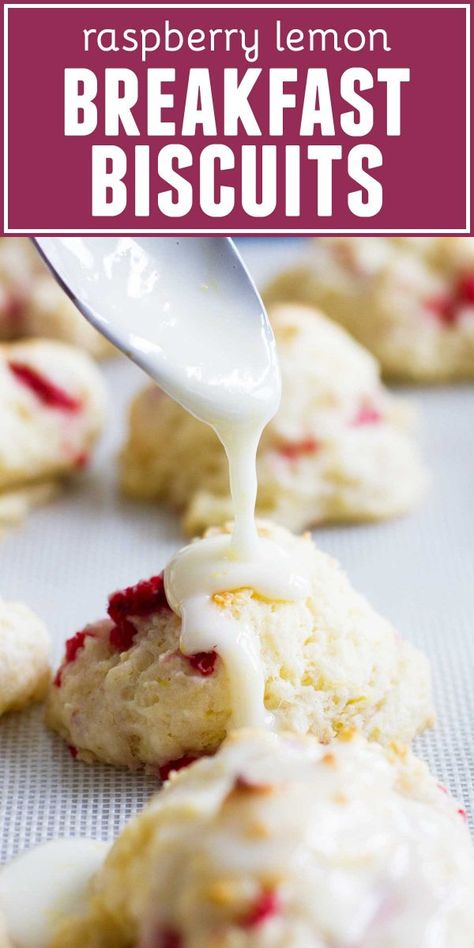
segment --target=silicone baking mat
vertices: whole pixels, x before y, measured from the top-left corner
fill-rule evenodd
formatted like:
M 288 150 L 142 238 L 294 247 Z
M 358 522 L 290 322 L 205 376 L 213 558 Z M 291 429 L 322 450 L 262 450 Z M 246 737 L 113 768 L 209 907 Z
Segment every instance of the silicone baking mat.
M 318 543 L 341 561 L 355 584 L 402 632 L 427 651 L 432 661 L 438 718 L 437 728 L 417 743 L 419 751 L 443 783 L 462 800 L 472 816 L 474 809 L 474 527 L 473 504 L 474 462 L 474 386 L 412 390 L 407 394 L 420 405 L 420 435 L 433 482 L 423 505 L 413 516 L 386 524 L 318 529 Z M 120 499 L 116 489 L 116 455 L 123 437 L 127 405 L 133 392 L 146 381 L 142 373 L 122 357 L 103 367 L 112 398 L 108 428 L 91 470 L 56 501 L 32 514 L 26 523 L 0 541 L 0 595 L 24 600 L 46 620 L 54 640 L 54 660 L 59 660 L 64 639 L 92 619 L 104 614 L 108 592 L 159 571 L 182 541 L 176 518 L 164 511 Z M 0 721 L 0 858 L 3 862 L 34 843 L 60 835 L 112 838 L 130 816 L 140 809 L 158 784 L 152 778 L 73 760 L 62 742 L 44 728 L 40 707 L 26 712 L 7 716 Z M 301 252 L 301 241 L 278 239 L 240 241 L 240 246 L 255 276 L 260 282 Z

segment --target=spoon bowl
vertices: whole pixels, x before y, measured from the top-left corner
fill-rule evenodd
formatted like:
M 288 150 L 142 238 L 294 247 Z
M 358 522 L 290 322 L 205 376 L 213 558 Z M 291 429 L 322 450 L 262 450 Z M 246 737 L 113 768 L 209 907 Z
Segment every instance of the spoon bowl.
M 273 334 L 259 294 L 233 242 L 228 238 L 123 237 L 34 238 L 34 242 L 44 260 L 66 293 L 89 322 L 150 375 L 162 389 L 203 420 L 215 424 L 254 418 L 256 408 L 269 419 L 277 409 L 280 393 L 279 369 Z

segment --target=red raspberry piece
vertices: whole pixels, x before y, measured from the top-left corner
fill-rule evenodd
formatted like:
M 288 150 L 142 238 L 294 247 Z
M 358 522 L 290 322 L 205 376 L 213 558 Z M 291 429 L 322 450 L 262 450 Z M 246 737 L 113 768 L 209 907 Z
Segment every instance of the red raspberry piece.
M 10 322 L 14 328 L 19 329 L 18 324 L 22 321 L 25 305 L 24 298 L 16 292 L 12 292 L 8 297 L 3 308 L 3 314 L 8 322 Z
M 206 677 L 212 675 L 215 669 L 215 664 L 219 655 L 214 650 L 209 652 L 200 652 L 189 656 L 185 656 L 192 668 L 199 672 L 202 676 Z
M 76 759 L 78 755 L 78 752 L 76 747 L 72 745 L 66 745 L 68 746 L 68 750 L 70 754 L 73 759 Z
M 90 453 L 86 451 L 81 451 L 75 456 L 74 461 L 75 466 L 79 469 L 86 467 L 89 461 L 90 457 Z
M 132 646 L 134 637 L 137 631 L 130 619 L 137 617 L 144 617 L 156 612 L 169 608 L 164 589 L 163 575 L 161 574 L 112 594 L 109 598 L 108 614 L 115 624 L 110 633 L 110 644 L 119 651 L 126 651 Z
M 474 303 L 474 274 L 469 274 L 464 277 L 460 282 L 458 289 L 458 293 L 459 299 L 463 302 L 468 303 Z
M 457 317 L 456 306 L 456 301 L 454 298 L 447 295 L 440 295 L 438 296 L 431 297 L 425 300 L 425 307 L 431 311 L 440 321 L 449 325 L 454 323 Z
M 242 923 L 244 928 L 253 928 L 262 924 L 277 913 L 280 909 L 280 900 L 278 894 L 275 890 L 264 890 L 257 899 L 254 905 Z
M 277 448 L 279 454 L 290 460 L 299 458 L 299 457 L 316 453 L 320 447 L 320 445 L 313 437 L 308 437 L 299 441 L 282 443 Z
M 163 575 L 159 574 L 148 580 L 144 580 L 133 586 L 128 587 L 113 594 L 109 598 L 108 614 L 113 621 L 119 623 L 123 619 L 132 616 L 145 616 L 165 608 L 169 608 L 164 589 Z
M 109 637 L 109 642 L 112 647 L 119 652 L 123 652 L 127 651 L 132 647 L 134 638 L 137 632 L 135 627 L 129 620 L 123 620 L 120 624 L 113 627 L 110 632 Z
M 86 629 L 78 632 L 66 641 L 65 646 L 65 655 L 62 663 L 58 670 L 54 679 L 54 684 L 56 687 L 60 687 L 62 678 L 62 673 L 67 665 L 75 661 L 78 651 L 84 646 L 86 637 L 89 636 L 94 637 L 94 631 Z
M 166 928 L 160 930 L 157 934 L 156 938 L 153 942 L 153 948 L 182 948 L 183 942 L 181 936 L 176 930 L 170 928 Z
M 377 407 L 367 401 L 361 405 L 353 419 L 351 425 L 355 427 L 379 423 L 382 419 L 382 414 Z
M 9 365 L 10 370 L 20 382 L 28 387 L 37 397 L 41 402 L 51 408 L 59 409 L 71 413 L 75 413 L 79 411 L 81 407 L 80 400 L 72 396 L 61 388 L 40 374 L 37 370 L 26 364 L 10 360 Z
M 425 301 L 425 306 L 437 315 L 439 319 L 448 325 L 454 324 L 458 317 L 459 311 L 463 304 L 474 305 L 474 274 L 465 274 L 459 281 L 451 295 L 440 295 L 429 299 Z
M 189 755 L 185 755 L 175 760 L 169 761 L 158 768 L 160 780 L 164 781 L 167 780 L 172 771 L 178 771 L 187 767 L 200 758 L 198 757 Z
M 91 634 L 87 629 L 76 633 L 76 634 L 66 641 L 65 646 L 65 663 L 68 664 L 74 662 L 78 652 L 84 645 L 86 637 Z

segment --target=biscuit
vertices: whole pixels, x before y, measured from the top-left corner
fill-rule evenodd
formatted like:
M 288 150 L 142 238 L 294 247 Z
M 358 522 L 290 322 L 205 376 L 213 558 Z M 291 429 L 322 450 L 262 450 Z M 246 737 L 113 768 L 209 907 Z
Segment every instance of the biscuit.
M 296 532 L 321 523 L 369 521 L 394 517 L 409 512 L 420 502 L 427 481 L 413 433 L 413 411 L 381 385 L 376 361 L 341 329 L 315 311 L 293 305 L 272 307 L 270 314 L 279 350 L 283 387 L 281 407 L 263 433 L 258 454 L 258 515 L 275 520 Z M 135 397 L 131 408 L 128 439 L 122 451 L 120 474 L 124 493 L 145 501 L 163 501 L 182 513 L 185 532 L 192 535 L 233 516 L 228 485 L 228 467 L 224 450 L 215 433 L 151 385 Z
M 4 525 L 21 518 L 31 506 L 51 496 L 61 479 L 78 471 L 86 465 L 93 446 L 104 424 L 105 390 L 99 371 L 88 355 L 71 346 L 53 340 L 30 340 L 0 345 L 0 524 Z
M 474 379 L 474 237 L 389 238 L 385 237 L 327 237 L 314 240 L 310 251 L 300 265 L 278 275 L 263 292 L 267 304 L 291 301 L 321 307 L 379 359 L 385 377 L 394 379 L 430 383 Z
M 275 730 L 314 734 L 320 741 L 331 742 L 343 728 L 356 726 L 372 740 L 408 742 L 433 721 L 430 675 L 427 658 L 395 632 L 352 587 L 337 563 L 315 547 L 310 537 L 294 537 L 282 528 L 260 524 L 259 531 L 278 540 L 295 560 L 304 556 L 310 579 L 310 595 L 298 602 L 267 601 L 250 588 L 214 595 L 212 605 L 224 621 L 230 617 L 250 629 L 260 656 L 265 680 L 264 697 L 266 711 L 272 714 Z M 163 776 L 173 761 L 216 751 L 231 726 L 231 697 L 225 664 L 216 651 L 187 656 L 180 651 L 181 620 L 168 605 L 161 575 L 110 596 L 108 618 L 88 626 L 67 641 L 64 658 L 51 687 L 47 707 L 47 721 L 84 761 L 98 760 L 131 768 L 143 766 Z
M 30 337 L 52 338 L 73 344 L 84 349 L 97 359 L 117 353 L 114 347 L 87 322 L 47 270 L 31 241 L 26 238 L 0 238 L 0 340 L 4 341 Z
M 201 761 L 176 774 L 140 815 L 126 826 L 95 879 L 88 909 L 83 916 L 63 922 L 52 948 L 129 948 L 209 948 L 299 948 L 359 945 L 368 948 L 414 948 L 427 943 L 435 930 L 438 948 L 471 948 L 474 928 L 474 852 L 460 807 L 436 785 L 423 763 L 400 747 L 386 750 L 349 734 L 328 749 L 313 740 L 252 731 L 233 734 L 214 758 Z
M 47 691 L 50 680 L 49 652 L 50 644 L 49 636 L 42 622 L 23 604 L 15 602 L 6 602 L 0 599 L 0 715 L 8 711 L 20 709 L 32 702 L 42 699 Z

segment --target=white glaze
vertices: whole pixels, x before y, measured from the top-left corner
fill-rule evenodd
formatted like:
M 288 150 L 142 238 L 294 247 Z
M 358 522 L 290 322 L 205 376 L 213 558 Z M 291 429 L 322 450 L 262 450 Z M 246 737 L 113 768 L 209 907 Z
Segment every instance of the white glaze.
M 291 568 L 286 554 L 275 544 L 259 542 L 254 516 L 257 491 L 256 452 L 263 429 L 279 408 L 281 379 L 273 334 L 259 296 L 231 244 L 223 238 L 174 240 L 169 238 L 140 239 L 80 238 L 39 239 L 38 243 L 79 300 L 86 315 L 155 379 L 160 386 L 195 416 L 215 429 L 227 453 L 235 525 L 232 538 L 207 539 L 176 557 L 166 575 L 167 593 L 175 611 L 182 616 L 182 651 L 188 654 L 215 649 L 226 665 L 232 696 L 232 723 L 239 726 L 268 724 L 263 701 L 264 677 L 257 644 L 249 628 L 228 618 L 224 622 L 212 599 L 213 594 L 246 586 L 271 599 L 292 599 L 305 595 L 308 587 L 303 578 L 287 581 Z
M 250 629 L 217 610 L 211 598 L 216 593 L 246 586 L 271 599 L 293 599 L 307 594 L 308 584 L 295 575 L 286 553 L 270 541 L 259 541 L 254 515 L 257 492 L 256 455 L 262 430 L 278 409 L 282 386 L 272 330 L 257 297 L 243 298 L 226 287 L 226 275 L 215 270 L 216 258 L 189 254 L 187 274 L 177 275 L 173 242 L 166 245 L 171 256 L 161 259 L 160 268 L 153 270 L 134 242 L 124 238 L 119 248 L 104 259 L 104 270 L 109 276 L 109 288 L 116 317 L 125 315 L 129 350 L 146 352 L 148 372 L 185 408 L 216 431 L 226 450 L 235 522 L 233 535 L 203 540 L 179 554 L 166 572 L 166 587 L 171 605 L 182 618 L 181 648 L 184 654 L 216 650 L 225 665 L 231 689 L 233 726 L 266 726 L 271 720 L 264 707 L 264 676 L 258 643 Z M 129 257 L 131 270 L 123 269 L 123 253 Z M 183 306 L 183 275 L 187 284 Z
M 148 885 L 150 913 L 142 912 L 150 936 L 139 944 L 154 946 L 159 925 L 179 930 L 184 945 L 213 945 L 216 927 L 222 935 L 221 944 L 297 948 L 472 948 L 474 927 L 474 856 L 469 834 L 452 801 L 436 784 L 422 764 L 408 754 L 397 755 L 361 738 L 334 742 L 329 749 L 315 741 L 258 732 L 235 734 L 213 757 L 190 768 L 153 803 L 156 815 L 154 845 L 141 850 L 142 863 L 136 870 L 130 901 L 135 906 Z M 259 891 L 263 880 L 274 880 L 283 906 L 267 924 L 244 931 L 236 927 L 235 901 L 215 903 L 212 894 L 224 881 L 237 898 Z M 138 865 L 141 835 L 136 831 L 128 837 L 126 831 L 116 847 L 116 865 L 122 865 L 132 850 Z M 103 891 L 113 892 L 118 876 L 104 872 Z M 146 830 L 151 834 L 149 815 Z
M 36 242 L 87 318 L 151 375 L 164 390 L 198 418 L 214 427 L 227 452 L 235 514 L 235 544 L 241 555 L 248 555 L 257 541 L 253 516 L 257 489 L 255 456 L 262 430 L 279 408 L 281 381 L 273 333 L 258 293 L 232 243 L 224 238 L 93 238 L 38 238 Z
M 210 424 L 235 420 L 265 424 L 277 409 L 280 395 L 279 371 L 273 335 L 260 298 L 235 249 L 226 239 L 119 238 L 39 238 L 37 243 L 90 320 L 149 373 L 163 389 L 190 411 Z
M 221 273 L 215 247 L 224 249 L 225 242 L 186 241 L 185 265 L 180 259 L 184 242 L 160 241 L 160 256 L 147 256 L 139 242 L 123 237 L 117 247 L 104 257 L 103 270 L 108 278 L 106 289 L 114 315 L 114 331 L 119 326 L 127 336 L 127 348 L 137 360 L 145 352 L 147 369 L 158 384 L 200 420 L 214 427 L 226 450 L 235 517 L 234 547 L 240 557 L 254 555 L 257 538 L 253 516 L 257 492 L 256 453 L 263 428 L 278 410 L 281 394 L 281 379 L 273 334 L 257 292 L 245 296 L 229 285 L 232 275 L 223 267 Z M 123 267 L 124 255 L 129 266 Z
M 218 535 L 194 542 L 182 549 L 165 570 L 165 589 L 170 606 L 182 617 L 180 649 L 186 655 L 215 650 L 225 664 L 231 690 L 232 712 L 231 726 L 235 728 L 247 726 L 260 727 L 271 725 L 271 716 L 264 709 L 264 676 L 260 655 L 260 646 L 254 631 L 240 620 L 234 619 L 217 607 L 211 597 L 217 593 L 251 587 L 265 598 L 276 600 L 293 600 L 305 597 L 309 592 L 306 564 L 266 537 L 259 537 L 247 559 L 239 558 L 230 535 Z
M 102 864 L 109 848 L 109 844 L 87 839 L 80 838 L 54 840 L 39 846 L 17 857 L 0 872 L 0 911 L 5 917 L 8 934 L 16 948 L 47 948 L 57 923 L 62 917 L 80 911 L 86 904 L 90 881 Z

